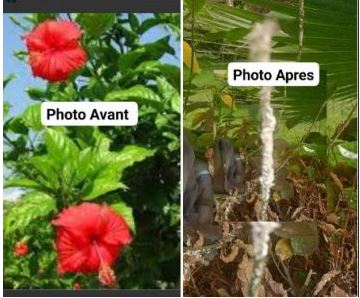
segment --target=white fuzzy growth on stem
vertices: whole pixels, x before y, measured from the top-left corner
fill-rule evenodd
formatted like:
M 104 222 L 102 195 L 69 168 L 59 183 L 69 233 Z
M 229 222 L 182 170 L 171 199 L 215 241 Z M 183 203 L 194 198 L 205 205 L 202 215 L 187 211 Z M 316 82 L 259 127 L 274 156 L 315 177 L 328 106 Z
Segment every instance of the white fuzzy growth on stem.
M 262 199 L 262 205 L 260 217 L 262 221 L 267 219 L 267 212 L 270 196 L 270 191 L 274 181 L 274 171 L 273 148 L 273 134 L 276 124 L 276 119 L 273 113 L 273 110 L 271 106 L 271 97 L 272 87 L 262 87 L 260 94 L 260 99 L 262 119 L 262 123 L 261 138 L 263 146 L 262 147 L 262 173 L 260 178 Z M 250 60 L 257 62 L 266 62 L 270 61 L 272 44 L 272 36 L 278 29 L 277 23 L 271 20 L 265 20 L 263 23 L 255 25 L 249 36 L 250 54 Z
M 261 222 L 256 222 L 252 223 L 252 230 L 255 260 L 253 269 L 249 296 L 257 296 L 259 287 L 266 262 L 266 257 L 268 253 L 270 238 L 270 233 L 275 229 L 279 227 L 279 223 L 269 222 L 264 222 L 267 218 L 267 210 L 270 198 L 270 191 L 274 181 L 273 139 L 273 133 L 276 125 L 276 121 L 271 104 L 271 97 L 272 87 L 262 87 L 260 94 L 260 101 L 262 121 L 261 137 L 262 143 L 262 173 L 260 178 L 261 188 L 262 204 L 260 218 Z M 272 36 L 278 29 L 277 23 L 266 19 L 263 23 L 255 25 L 249 36 L 250 54 L 250 60 L 257 62 L 266 62 L 270 61 L 272 44 Z
M 267 220 L 267 210 L 270 198 L 270 190 L 273 185 L 274 181 L 274 171 L 273 148 L 273 133 L 275 129 L 276 123 L 276 119 L 273 113 L 273 110 L 271 106 L 271 95 L 272 87 L 263 87 L 260 93 L 261 101 L 262 125 L 261 138 L 263 146 L 262 149 L 262 173 L 260 178 L 262 198 L 261 220 Z
M 269 247 L 270 238 L 270 234 L 276 229 L 280 227 L 280 224 L 276 222 L 252 222 L 251 225 L 252 229 L 252 233 L 253 243 L 254 249 L 255 261 L 259 261 L 263 259 L 267 256 Z
M 249 296 L 257 296 L 257 292 L 261 281 L 263 270 L 265 266 L 265 263 L 269 248 L 270 238 L 270 234 L 281 225 L 275 222 L 251 222 L 252 231 L 252 235 L 254 250 L 255 261 L 252 273 Z

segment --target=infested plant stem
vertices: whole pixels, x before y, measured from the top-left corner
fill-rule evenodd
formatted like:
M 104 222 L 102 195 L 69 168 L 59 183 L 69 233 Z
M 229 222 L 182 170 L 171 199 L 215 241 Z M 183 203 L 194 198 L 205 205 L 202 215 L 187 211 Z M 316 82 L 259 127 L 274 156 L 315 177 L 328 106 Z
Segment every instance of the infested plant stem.
M 274 179 L 273 141 L 273 134 L 275 129 L 276 121 L 271 104 L 271 97 L 272 87 L 262 87 L 260 94 L 260 101 L 262 120 L 261 136 L 262 144 L 262 173 L 260 179 L 261 186 L 262 204 L 260 218 L 263 221 L 267 219 L 267 212 L 270 196 L 270 190 L 273 185 Z M 269 62 L 271 57 L 272 39 L 273 34 L 277 31 L 277 23 L 271 20 L 265 20 L 262 24 L 256 23 L 249 36 L 250 54 L 250 60 L 256 62 Z

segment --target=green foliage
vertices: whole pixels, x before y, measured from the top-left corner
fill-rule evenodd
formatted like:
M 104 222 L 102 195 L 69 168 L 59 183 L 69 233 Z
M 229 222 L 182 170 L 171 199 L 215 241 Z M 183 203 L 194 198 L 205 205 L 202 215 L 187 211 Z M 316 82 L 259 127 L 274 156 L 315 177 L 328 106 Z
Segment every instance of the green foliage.
M 118 202 L 120 203 L 112 204 L 111 206 L 114 210 L 123 216 L 127 222 L 130 228 L 134 233 L 136 232 L 136 228 L 134 218 L 132 212 L 132 208 L 128 206 L 123 202 Z
M 193 2 L 189 0 L 185 4 L 184 39 L 192 45 L 194 53 L 201 69 L 200 73 L 195 73 L 184 64 L 184 96 L 185 126 L 196 142 L 197 147 L 203 149 L 210 145 L 215 137 L 228 136 L 236 142 L 247 139 L 247 144 L 239 143 L 244 155 L 251 155 L 257 144 L 248 144 L 252 140 L 256 142 L 260 125 L 258 88 L 233 88 L 227 86 L 226 75 L 227 63 L 235 61 L 247 61 L 249 54 L 247 37 L 254 24 L 268 18 L 273 18 L 278 22 L 280 29 L 273 41 L 272 61 L 293 61 L 316 62 L 320 65 L 320 84 L 316 87 L 297 87 L 275 88 L 272 94 L 272 104 L 275 109 L 277 121 L 277 137 L 289 139 L 298 146 L 296 150 L 303 154 L 318 158 L 329 166 L 333 166 L 341 162 L 355 167 L 356 161 L 342 156 L 335 145 L 350 146 L 353 153 L 357 150 L 348 142 L 355 141 L 354 136 L 356 118 L 352 109 L 356 104 L 356 29 L 356 1 L 342 1 L 338 0 L 326 1 L 308 0 L 304 8 L 304 18 L 302 23 L 299 2 L 289 1 L 245 0 L 241 7 L 229 7 L 223 2 L 209 0 Z M 321 134 L 325 140 L 321 145 L 305 135 L 311 132 Z M 227 94 L 227 100 L 233 102 L 236 109 L 232 109 L 224 99 L 223 94 Z M 302 147 L 304 143 L 313 153 L 305 152 Z M 348 116 L 354 118 L 342 127 Z M 302 25 L 303 37 L 300 42 Z
M 289 129 L 300 123 L 312 123 L 331 116 L 326 113 L 326 107 L 319 115 L 320 107 L 329 100 L 355 103 L 356 97 L 356 33 L 356 1 L 329 1 L 323 1 L 311 0 L 306 2 L 304 14 L 304 34 L 301 47 L 299 43 L 300 14 L 298 2 L 288 2 L 253 0 L 246 0 L 244 8 L 229 7 L 216 1 L 206 1 L 197 8 L 197 14 L 193 20 L 191 14 L 187 15 L 184 35 L 185 39 L 195 38 L 195 48 L 197 59 L 203 72 L 207 72 L 206 76 L 210 81 L 212 76 L 207 73 L 217 72 L 221 69 L 225 70 L 228 62 L 246 60 L 249 54 L 247 36 L 255 22 L 259 22 L 266 18 L 275 18 L 279 24 L 280 30 L 274 41 L 272 56 L 273 61 L 305 61 L 318 62 L 322 71 L 320 87 L 310 88 L 277 88 L 273 97 L 274 106 L 283 119 Z M 221 107 L 215 104 L 217 100 L 216 93 L 224 87 L 216 87 L 211 90 L 207 90 L 207 95 L 216 107 L 210 107 L 210 111 L 218 121 L 217 125 L 222 126 L 227 119 L 224 114 L 231 115 L 233 119 L 239 116 L 226 110 L 220 112 L 221 116 L 217 115 Z M 189 96 L 185 110 L 187 111 L 192 103 L 201 101 L 195 95 L 204 89 L 195 85 L 198 75 L 193 74 L 191 80 L 189 72 L 185 72 L 185 87 L 188 83 L 195 84 L 190 89 L 184 88 L 185 97 Z M 247 96 L 249 91 L 242 90 L 232 90 L 237 105 L 241 106 L 243 110 L 249 109 L 259 101 L 257 96 Z M 187 11 L 192 9 L 192 1 L 185 1 Z M 217 79 L 225 80 L 225 76 Z M 191 29 L 194 24 L 194 30 Z
M 6 212 L 6 216 L 4 218 L 4 233 L 5 237 L 22 229 L 22 227 L 26 227 L 29 223 L 36 219 L 45 217 L 56 210 L 56 202 L 54 198 L 50 196 L 45 193 L 39 192 L 30 192 L 24 195 L 16 206 L 16 208 L 12 207 Z
M 114 23 L 116 20 L 116 14 L 112 13 L 79 13 L 76 19 L 76 22 L 84 29 L 86 34 L 90 36 L 88 37 L 94 38 L 98 38 L 102 34 L 111 28 Z
M 175 55 L 170 38 L 179 39 L 180 16 L 176 14 L 149 14 L 145 20 L 136 14 L 38 14 L 26 15 L 21 21 L 13 18 L 14 24 L 27 31 L 49 18 L 70 18 L 78 23 L 85 32 L 81 42 L 87 52 L 89 60 L 85 67 L 72 75 L 71 79 L 60 83 L 48 83 L 41 87 L 27 86 L 23 89 L 35 103 L 30 103 L 23 113 L 14 116 L 11 112 L 11 98 L 7 106 L 10 113 L 4 124 L 5 145 L 4 158 L 7 174 L 4 185 L 8 188 L 19 188 L 25 192 L 16 202 L 6 202 L 4 218 L 4 269 L 4 288 L 72 288 L 75 281 L 79 282 L 82 288 L 100 288 L 96 275 L 74 274 L 58 275 L 56 271 L 57 262 L 54 248 L 55 232 L 50 222 L 54 216 L 64 208 L 86 201 L 108 204 L 124 217 L 134 234 L 134 242 L 126 249 L 114 267 L 121 288 L 174 288 L 179 278 L 180 251 L 178 230 L 180 217 L 179 201 L 180 115 L 179 111 L 180 91 L 180 71 L 179 66 L 162 62 L 163 55 Z M 101 100 L 136 101 L 139 106 L 139 121 L 136 127 L 68 127 L 46 128 L 40 124 L 40 101 L 97 101 Z M 165 37 L 146 43 L 140 42 L 142 34 L 158 26 L 165 27 L 168 33 Z M 26 256 L 18 257 L 13 254 L 14 246 L 19 241 L 28 242 L 29 252 Z M 4 79 L 4 86 L 16 78 L 12 75 Z M 17 53 L 14 58 L 25 62 L 23 53 Z

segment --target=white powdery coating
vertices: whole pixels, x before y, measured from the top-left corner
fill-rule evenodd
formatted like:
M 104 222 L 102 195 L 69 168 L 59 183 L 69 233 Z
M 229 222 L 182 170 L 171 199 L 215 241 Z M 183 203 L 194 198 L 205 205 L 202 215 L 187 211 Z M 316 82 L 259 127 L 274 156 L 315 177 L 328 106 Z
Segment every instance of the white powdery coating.
M 270 235 L 274 230 L 280 226 L 280 224 L 275 222 L 251 222 L 252 230 L 252 234 L 254 250 L 255 260 L 254 266 L 252 272 L 250 287 L 250 291 L 247 296 L 258 296 L 258 291 L 266 261 L 266 257 L 268 253 L 270 240 Z
M 252 234 L 254 250 L 255 260 L 259 260 L 258 261 L 262 260 L 267 256 L 269 247 L 270 239 L 270 234 L 276 229 L 280 227 L 280 224 L 276 222 L 268 222 L 264 221 L 266 222 L 252 222 L 251 224 L 252 230 Z
M 274 33 L 278 30 L 278 26 L 276 22 L 272 20 L 266 20 L 262 23 L 256 23 L 248 38 L 250 47 L 250 60 L 257 62 L 266 62 L 270 61 L 271 50 L 272 46 L 272 37 Z
M 273 113 L 273 110 L 271 106 L 271 95 L 272 87 L 263 87 L 260 93 L 261 101 L 262 125 L 261 138 L 263 146 L 262 149 L 262 173 L 260 178 L 262 198 L 263 202 L 261 213 L 261 218 L 266 220 L 266 212 L 269 200 L 270 200 L 270 190 L 274 183 L 274 170 L 273 147 L 273 133 L 275 129 L 276 123 L 276 119 Z
M 270 197 L 270 191 L 274 181 L 274 171 L 273 148 L 273 134 L 276 124 L 276 119 L 273 113 L 273 110 L 271 106 L 271 97 L 272 87 L 262 87 L 260 93 L 260 97 L 262 120 L 262 125 L 261 138 L 263 146 L 262 149 L 262 173 L 260 178 L 262 198 L 261 220 L 265 220 L 267 208 Z M 272 36 L 278 29 L 277 23 L 271 20 L 267 20 L 260 24 L 256 24 L 249 36 L 250 54 L 250 60 L 258 62 L 266 62 L 270 61 L 272 42 Z

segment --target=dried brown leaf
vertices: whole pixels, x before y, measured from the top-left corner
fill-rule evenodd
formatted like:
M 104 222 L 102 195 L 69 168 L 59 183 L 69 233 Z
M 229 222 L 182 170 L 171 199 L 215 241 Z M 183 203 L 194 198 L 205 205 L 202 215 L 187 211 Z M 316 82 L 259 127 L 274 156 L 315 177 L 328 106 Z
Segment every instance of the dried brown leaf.
M 238 265 L 237 274 L 237 278 L 239 279 L 243 295 L 245 296 L 248 294 L 250 287 L 251 278 L 253 265 L 254 265 L 254 260 L 249 258 L 246 253 L 245 255 L 244 253 L 242 260 Z
M 339 287 L 335 284 L 334 284 L 331 290 L 330 295 L 332 297 L 349 297 L 350 295 L 345 291 Z
M 254 210 L 257 218 L 260 218 L 261 210 L 262 206 L 262 202 L 259 200 L 255 203 L 254 208 Z
M 294 212 L 291 217 L 291 219 L 295 219 L 298 214 L 303 210 L 306 208 L 302 206 L 301 206 L 297 208 L 296 208 Z
M 323 275 L 321 279 L 318 283 L 314 291 L 313 296 L 315 296 L 319 294 L 319 293 L 329 281 L 339 274 L 340 272 L 336 270 L 332 270 Z
M 335 213 L 331 213 L 329 214 L 328 214 L 326 218 L 327 218 L 327 222 L 337 225 L 339 224 L 339 218 Z
M 199 237 L 196 242 L 195 242 L 193 246 L 194 248 L 198 248 L 203 246 L 205 241 L 204 239 L 204 235 L 199 231 L 195 232 L 199 235 Z
M 330 176 L 334 182 L 339 188 L 342 192 L 344 188 L 342 183 L 341 181 L 335 173 L 331 172 L 330 171 Z
M 264 287 L 265 291 L 265 295 L 264 296 L 268 297 L 272 296 L 281 297 L 286 297 L 288 296 L 287 292 L 284 288 L 283 284 L 275 281 L 272 276 L 270 272 L 267 268 L 265 268 L 264 273 L 263 281 L 262 283 Z
M 236 258 L 239 252 L 239 239 L 235 240 L 231 247 L 231 252 L 227 255 L 224 254 L 224 250 L 222 249 L 220 254 L 220 258 L 224 263 L 228 263 L 233 262 Z
M 344 230 L 343 229 L 339 229 L 335 228 L 332 224 L 321 221 L 318 225 L 320 229 L 326 233 L 326 234 L 330 235 L 334 235 L 334 234 L 338 235 L 342 235 L 344 232 Z

